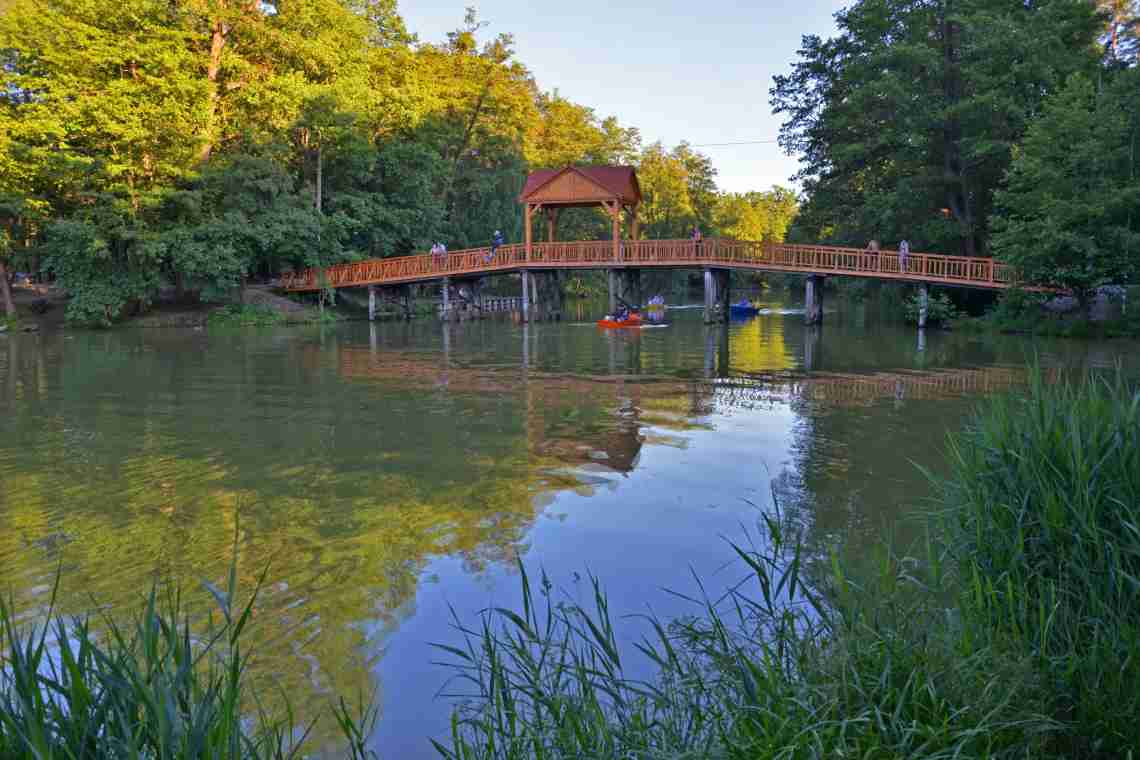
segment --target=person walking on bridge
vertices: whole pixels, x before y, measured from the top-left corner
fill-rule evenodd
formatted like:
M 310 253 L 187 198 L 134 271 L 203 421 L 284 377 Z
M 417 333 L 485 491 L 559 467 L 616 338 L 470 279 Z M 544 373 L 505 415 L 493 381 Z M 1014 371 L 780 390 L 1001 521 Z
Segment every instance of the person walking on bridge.
M 492 237 L 491 243 L 490 252 L 486 260 L 486 263 L 490 264 L 496 255 L 497 249 L 504 244 L 504 238 L 500 230 L 495 230 Z
M 908 270 L 909 243 L 905 238 L 899 242 L 899 265 L 900 273 L 906 273 Z
M 878 270 L 880 266 L 880 242 L 876 239 L 871 239 L 867 247 L 864 252 L 868 258 L 867 269 Z
M 694 247 L 694 258 L 699 257 L 701 250 L 702 233 L 697 225 L 693 225 L 690 236 Z

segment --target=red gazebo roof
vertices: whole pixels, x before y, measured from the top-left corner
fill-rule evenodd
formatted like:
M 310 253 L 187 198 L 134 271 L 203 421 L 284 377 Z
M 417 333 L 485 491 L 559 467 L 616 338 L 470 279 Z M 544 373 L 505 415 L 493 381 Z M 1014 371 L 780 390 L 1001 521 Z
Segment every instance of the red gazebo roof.
M 537 170 L 528 175 L 519 199 L 526 200 L 559 177 L 569 173 L 576 173 L 624 203 L 638 203 L 642 199 L 635 169 L 629 166 L 570 166 L 560 169 L 547 169 Z M 576 201 L 576 197 L 565 197 L 564 201 Z

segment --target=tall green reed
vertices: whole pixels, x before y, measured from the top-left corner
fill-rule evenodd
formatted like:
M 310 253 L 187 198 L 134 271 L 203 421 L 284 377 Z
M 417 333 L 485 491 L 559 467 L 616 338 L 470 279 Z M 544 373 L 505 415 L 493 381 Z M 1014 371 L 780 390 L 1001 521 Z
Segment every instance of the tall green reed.
M 952 473 L 942 489 L 942 498 L 955 522 L 952 546 L 959 564 L 966 593 L 961 607 L 995 643 L 1030 657 L 1046 691 L 1044 708 L 1071 728 L 1056 735 L 1056 752 L 1070 756 L 1119 758 L 1140 745 L 1140 395 L 1118 373 L 1113 377 L 1091 377 L 1048 388 L 1037 373 L 1027 395 L 996 398 L 950 446 Z
M 94 621 L 87 617 L 66 617 L 55 613 L 55 591 L 44 623 L 22 623 L 11 601 L 0 598 L 0 757 L 15 760 L 146 758 L 154 760 L 204 758 L 279 760 L 303 756 L 314 722 L 298 723 L 286 697 L 283 709 L 271 713 L 250 681 L 251 654 L 242 647 L 261 582 L 243 605 L 237 605 L 236 564 L 231 566 L 226 590 L 206 583 L 219 611 L 204 621 L 193 621 L 179 589 L 154 587 L 128 625 L 107 614 Z M 376 719 L 376 710 L 365 702 L 354 712 L 341 702 L 332 709 L 345 738 L 344 757 L 372 757 L 364 742 Z

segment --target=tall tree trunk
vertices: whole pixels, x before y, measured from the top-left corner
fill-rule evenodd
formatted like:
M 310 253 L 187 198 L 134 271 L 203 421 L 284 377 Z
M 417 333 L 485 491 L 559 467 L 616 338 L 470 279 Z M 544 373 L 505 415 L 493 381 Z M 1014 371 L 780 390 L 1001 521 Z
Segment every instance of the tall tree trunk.
M 2 298 L 6 316 L 13 319 L 15 318 L 17 314 L 8 277 L 7 266 L 4 260 L 0 258 L 0 298 Z
M 210 56 L 207 68 L 207 78 L 209 82 L 209 99 L 208 120 L 206 144 L 202 147 L 199 158 L 203 163 L 210 158 L 214 145 L 219 95 L 218 82 L 221 61 L 226 41 L 228 30 L 221 19 L 216 19 L 212 27 Z
M 322 213 L 323 173 L 323 153 L 321 144 L 318 143 L 316 154 L 316 179 L 315 202 L 315 208 L 318 214 Z
M 943 166 L 947 205 L 959 225 L 961 237 L 961 254 L 968 256 L 976 256 L 975 225 L 968 180 L 960 158 L 961 124 L 957 115 L 947 115 L 943 124 Z M 942 5 L 943 16 L 940 22 L 943 50 L 943 108 L 951 112 L 961 99 L 961 74 L 958 59 L 958 50 L 955 37 L 957 31 L 955 22 L 951 20 L 952 3 L 947 2 Z

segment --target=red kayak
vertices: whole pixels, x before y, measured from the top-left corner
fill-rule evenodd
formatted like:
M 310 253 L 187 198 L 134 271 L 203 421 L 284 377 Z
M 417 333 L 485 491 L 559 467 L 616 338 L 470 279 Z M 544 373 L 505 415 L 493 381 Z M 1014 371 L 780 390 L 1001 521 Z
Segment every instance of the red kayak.
M 610 318 L 603 318 L 597 322 L 598 327 L 605 328 L 623 328 L 640 327 L 642 323 L 642 319 L 638 313 L 632 313 L 622 320 L 617 320 Z

